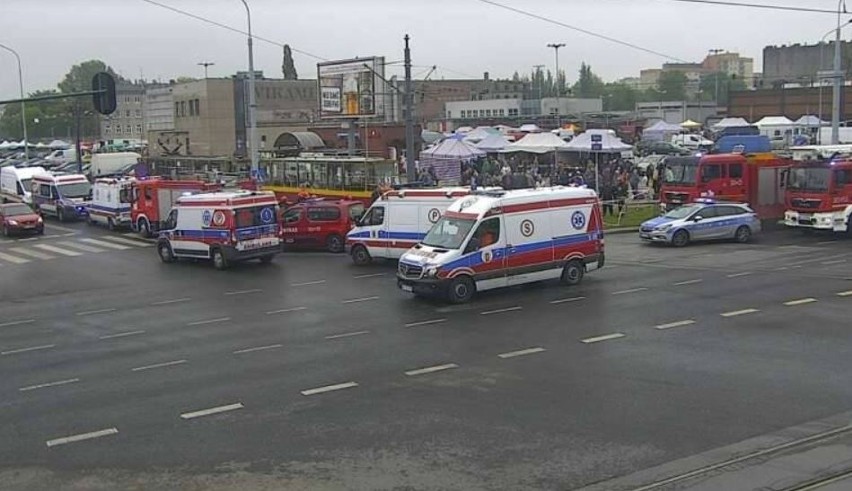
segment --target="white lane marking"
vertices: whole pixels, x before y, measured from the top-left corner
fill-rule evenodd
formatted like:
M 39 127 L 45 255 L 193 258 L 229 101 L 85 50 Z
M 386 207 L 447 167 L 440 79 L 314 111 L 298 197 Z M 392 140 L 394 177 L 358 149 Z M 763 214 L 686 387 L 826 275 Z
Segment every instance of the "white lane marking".
M 557 304 L 573 302 L 583 300 L 587 297 L 581 296 L 578 297 L 573 297 L 561 299 L 550 301 L 550 304 Z
M 611 295 L 618 295 L 627 294 L 645 291 L 649 289 L 645 287 L 638 287 L 640 288 L 636 288 L 625 290 L 617 291 L 612 293 Z
M 181 418 L 186 420 L 230 411 L 236 410 L 244 408 L 243 404 L 239 403 L 235 403 L 233 404 L 225 405 L 202 410 L 184 413 L 180 415 Z
M 61 230 L 59 231 L 78 233 L 73 229 L 57 225 L 51 223 L 49 224 L 45 224 L 45 226 L 47 230 L 54 229 Z
M 673 283 L 673 286 L 679 286 L 695 284 L 703 282 L 703 279 L 692 279 L 694 280 L 689 280 Z
M 301 391 L 301 395 L 307 396 L 340 390 L 356 387 L 359 385 L 355 382 L 347 382 L 343 383 L 320 387 Z
M 817 299 L 813 298 L 803 298 L 801 299 L 793 300 L 785 302 L 784 303 L 785 306 L 794 306 L 807 304 L 817 302 Z
M 353 279 L 362 279 L 376 277 L 385 276 L 386 273 L 375 273 L 373 274 L 367 274 L 355 276 L 353 276 Z
M 233 354 L 240 354 L 268 350 L 280 348 L 284 345 L 278 344 L 274 344 L 272 345 L 263 346 L 257 347 L 249 348 L 233 351 Z
M 49 440 L 46 443 L 47 447 L 51 447 L 71 443 L 118 434 L 118 430 L 115 427 L 106 429 L 88 433 L 81 434 L 65 437 Z
M 617 339 L 625 337 L 625 334 L 621 333 L 614 333 L 610 334 L 582 339 L 581 342 L 585 344 L 591 344 L 611 340 Z
M 508 312 L 523 310 L 521 306 L 514 306 L 512 307 L 505 308 L 493 310 L 480 312 L 480 315 L 489 315 Z
M 157 306 L 166 305 L 185 302 L 189 301 L 192 299 L 189 297 L 184 297 L 182 298 L 173 299 L 169 300 L 165 300 L 151 303 L 150 305 L 153 306 Z
M 340 334 L 327 336 L 326 335 L 325 339 L 330 340 L 351 337 L 361 335 L 368 334 L 371 332 L 367 330 L 363 330 L 365 331 L 360 331 Z
M 682 321 L 672 322 L 670 323 L 662 324 L 655 326 L 655 329 L 662 330 L 673 328 L 696 324 L 696 320 L 684 320 Z
M 511 358 L 533 354 L 540 353 L 546 351 L 544 347 L 535 347 L 509 352 L 496 355 L 500 358 L 505 359 Z
M 21 320 L 5 322 L 6 323 L 0 323 L 0 328 L 4 327 L 8 327 L 17 325 L 28 324 L 35 322 L 35 319 L 28 319 L 24 320 Z
M 239 295 L 246 294 L 258 293 L 264 291 L 261 289 L 247 289 L 249 290 L 233 291 L 225 292 L 224 295 L 229 296 Z
M 119 237 L 106 235 L 101 237 L 107 240 L 121 244 L 129 245 L 139 247 L 151 247 L 153 244 L 149 242 L 144 242 L 139 240 L 135 240 Z
M 11 248 L 8 250 L 18 254 L 23 255 L 31 257 L 38 259 L 45 260 L 53 259 L 56 257 L 51 255 L 28 249 L 20 247 L 21 248 L 15 247 L 17 248 Z
M 774 268 L 773 271 L 785 271 L 789 269 L 789 267 L 785 267 L 787 266 L 783 267 Z
M 458 368 L 458 364 L 450 363 L 446 364 L 434 366 L 411 370 L 404 372 L 406 376 L 414 376 L 432 373 L 451 369 Z
M 11 255 L 0 252 L 0 259 L 16 264 L 20 264 L 29 263 L 30 259 L 21 258 L 16 256 Z
M 23 392 L 57 386 L 75 383 L 81 381 L 77 378 L 58 381 L 29 386 L 19 388 L 18 391 Z
M 830 240 L 826 241 L 816 242 L 817 245 L 821 245 L 832 244 L 838 241 L 836 240 Z
M 69 233 L 61 234 L 61 237 L 69 237 L 76 236 L 77 234 L 76 232 L 73 232 Z
M 293 308 L 289 308 L 272 311 L 266 312 L 266 315 L 271 315 L 283 313 L 293 312 L 306 310 L 308 308 L 306 307 L 295 307 Z
M 844 263 L 847 261 L 844 259 L 840 260 L 825 261 L 820 263 L 820 264 L 825 265 L 832 265 L 837 264 Z
M 126 246 L 125 246 L 90 238 L 81 238 L 80 241 L 116 250 L 126 250 L 131 248 Z
M 750 309 L 745 309 L 741 310 L 728 312 L 720 314 L 723 317 L 733 317 L 737 316 L 750 314 L 759 312 L 759 310 L 758 309 L 748 308 Z
M 150 365 L 133 368 L 132 367 L 131 371 L 135 372 L 167 367 L 184 364 L 187 363 L 187 360 L 183 359 L 181 360 L 177 360 L 166 362 Z
M 88 311 L 83 311 L 75 313 L 75 315 L 80 316 L 84 316 L 100 314 L 114 312 L 118 310 L 115 308 L 106 308 L 108 309 L 103 309 Z
M 193 326 L 209 324 L 214 323 L 230 321 L 232 319 L 229 317 L 221 317 L 223 318 L 218 318 L 199 321 L 191 322 L 186 325 L 188 326 Z
M 445 317 L 440 319 L 434 319 L 430 320 L 413 322 L 405 324 L 405 327 L 414 327 L 428 325 L 436 324 L 446 322 L 447 320 Z
M 46 237 L 56 237 L 51 235 L 49 236 L 37 237 L 23 238 L 19 239 L 15 239 L 14 242 L 18 243 L 19 242 L 30 242 L 39 240 Z
M 74 249 L 81 250 L 86 252 L 99 253 L 104 252 L 107 250 L 95 247 L 82 244 L 70 241 L 62 241 L 56 243 Z
M 143 334 L 147 331 L 141 330 L 135 331 L 130 331 L 112 334 L 101 336 L 99 338 L 100 340 L 104 340 L 124 337 Z
M 50 245 L 46 244 L 36 244 L 32 247 L 34 247 L 63 255 L 72 257 L 76 256 L 80 256 L 84 253 L 64 249 Z
M 313 285 L 323 284 L 327 281 L 323 279 L 324 280 L 308 281 L 310 282 L 295 283 L 291 284 L 291 287 L 297 287 Z
M 0 352 L 0 355 L 4 356 L 9 355 L 41 350 L 56 348 L 54 347 L 57 345 L 51 344 L 49 345 L 43 345 L 18 349 Z
M 746 271 L 748 272 L 744 272 L 729 274 L 725 276 L 728 278 L 735 278 L 739 277 L 746 276 L 753 274 L 754 273 L 750 272 Z
M 850 291 L 838 292 L 836 295 L 840 297 L 845 297 L 852 296 L 852 290 L 848 290 Z
M 376 300 L 380 298 L 377 296 L 371 296 L 369 297 L 365 297 L 346 300 L 342 301 L 341 303 L 345 304 L 358 303 Z

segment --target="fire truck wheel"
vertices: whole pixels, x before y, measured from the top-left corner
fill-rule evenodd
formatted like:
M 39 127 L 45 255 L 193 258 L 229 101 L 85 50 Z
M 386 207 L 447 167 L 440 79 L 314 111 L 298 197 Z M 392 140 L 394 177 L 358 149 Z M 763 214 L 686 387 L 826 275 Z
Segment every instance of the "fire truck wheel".
M 334 253 L 341 253 L 344 249 L 344 242 L 341 236 L 334 234 L 327 237 L 326 243 L 327 251 Z
M 151 237 L 151 233 L 150 226 L 147 220 L 143 218 L 140 218 L 137 223 L 137 229 L 142 236 L 147 238 Z
M 369 253 L 365 247 L 361 245 L 357 245 L 352 249 L 351 254 L 354 264 L 358 266 L 363 266 L 367 265 L 371 263 L 372 259 Z
M 689 233 L 685 230 L 678 230 L 674 235 L 672 239 L 672 244 L 676 247 L 682 247 L 687 246 L 690 240 Z
M 579 284 L 583 280 L 585 269 L 583 263 L 577 259 L 569 261 L 564 267 L 561 277 L 561 282 L 566 285 L 571 286 Z
M 157 248 L 158 254 L 160 258 L 163 263 L 170 263 L 174 262 L 175 258 L 169 243 L 164 241 L 158 243 Z
M 214 268 L 218 270 L 222 270 L 227 269 L 228 266 L 227 261 L 221 249 L 216 248 L 211 251 L 211 255 Z
M 473 296 L 475 292 L 475 285 L 472 279 L 468 276 L 458 276 L 452 280 L 449 286 L 448 293 L 449 300 L 453 303 L 460 304 L 468 302 Z
M 751 239 L 752 234 L 751 229 L 747 226 L 741 226 L 736 230 L 735 237 L 736 241 L 740 243 L 748 243 Z

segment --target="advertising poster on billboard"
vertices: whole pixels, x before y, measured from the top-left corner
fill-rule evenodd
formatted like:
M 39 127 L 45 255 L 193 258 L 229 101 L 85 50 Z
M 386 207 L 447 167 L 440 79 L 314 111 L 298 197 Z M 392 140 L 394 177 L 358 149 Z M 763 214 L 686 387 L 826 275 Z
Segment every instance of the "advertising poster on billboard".
M 321 118 L 355 118 L 381 116 L 383 106 L 381 102 L 383 95 L 384 57 L 370 57 L 356 59 L 326 62 L 317 65 L 318 73 L 318 85 L 320 114 Z

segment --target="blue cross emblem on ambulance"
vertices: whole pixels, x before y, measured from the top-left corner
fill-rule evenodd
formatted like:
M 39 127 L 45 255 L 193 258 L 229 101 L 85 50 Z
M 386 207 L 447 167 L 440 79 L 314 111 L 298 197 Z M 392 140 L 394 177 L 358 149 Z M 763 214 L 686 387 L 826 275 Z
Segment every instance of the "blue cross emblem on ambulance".
M 274 210 L 268 207 L 262 209 L 260 214 L 262 222 L 265 224 L 268 224 L 273 222 L 275 218 Z
M 580 230 L 585 226 L 586 220 L 585 215 L 580 211 L 576 211 L 572 214 L 571 221 L 572 225 L 575 229 Z

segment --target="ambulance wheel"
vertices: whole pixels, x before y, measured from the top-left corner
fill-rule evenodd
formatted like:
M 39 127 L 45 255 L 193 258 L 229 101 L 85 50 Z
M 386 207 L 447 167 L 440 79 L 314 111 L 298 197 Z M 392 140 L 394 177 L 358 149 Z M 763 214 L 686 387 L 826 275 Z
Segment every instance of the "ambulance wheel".
M 351 256 L 355 265 L 359 266 L 363 266 L 367 265 L 371 263 L 372 259 L 369 253 L 365 247 L 361 245 L 356 245 L 351 252 Z
M 689 233 L 685 230 L 678 230 L 674 235 L 671 243 L 676 247 L 682 247 L 687 246 L 690 240 Z
M 218 270 L 225 270 L 228 266 L 227 261 L 221 249 L 216 248 L 212 250 L 211 255 L 214 268 Z
M 107 225 L 108 230 L 113 231 L 116 229 L 115 224 L 112 218 L 108 218 Z
M 735 240 L 739 243 L 746 243 L 750 242 L 752 236 L 751 229 L 747 226 L 740 226 L 736 231 L 735 236 Z
M 473 296 L 475 292 L 475 285 L 472 279 L 468 276 L 458 276 L 451 281 L 448 290 L 448 297 L 451 303 L 461 304 L 468 302 Z
M 171 263 L 175 261 L 175 258 L 169 243 L 164 241 L 158 243 L 157 248 L 158 254 L 160 258 L 163 263 Z
M 327 237 L 326 243 L 326 247 L 329 252 L 336 253 L 341 253 L 344 249 L 344 242 L 342 236 L 335 234 L 333 234 Z
M 584 276 L 585 270 L 583 263 L 577 259 L 569 261 L 563 268 L 563 271 L 560 279 L 562 283 L 569 286 L 573 286 L 579 284 L 582 280 Z
M 274 258 L 274 254 L 268 254 L 270 255 L 265 255 L 260 257 L 259 259 L 262 265 L 263 264 L 268 264 L 272 262 Z

